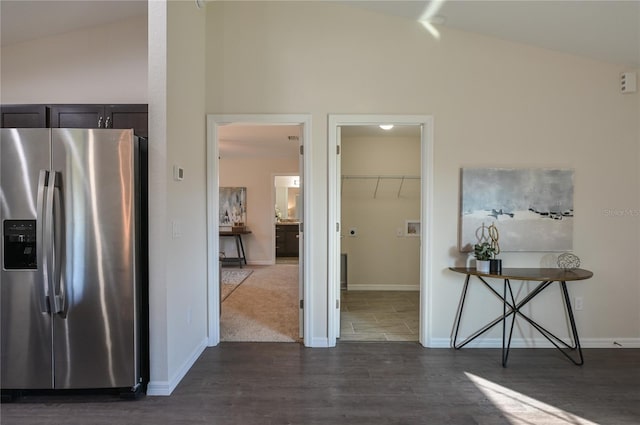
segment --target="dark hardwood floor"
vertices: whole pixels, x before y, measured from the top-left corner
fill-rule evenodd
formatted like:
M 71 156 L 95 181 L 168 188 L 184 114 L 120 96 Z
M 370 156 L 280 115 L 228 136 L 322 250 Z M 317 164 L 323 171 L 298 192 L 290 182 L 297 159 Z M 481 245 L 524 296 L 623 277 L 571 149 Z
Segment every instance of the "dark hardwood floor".
M 507 369 L 500 366 L 500 349 L 426 349 L 415 343 L 373 343 L 343 342 L 333 349 L 310 349 L 294 343 L 226 343 L 207 349 L 170 397 L 145 397 L 136 401 L 123 401 L 107 396 L 54 397 L 29 396 L 1 406 L 0 421 L 3 425 L 22 424 L 110 424 L 216 424 L 252 425 L 291 424 L 368 424 L 636 424 L 640 423 L 640 349 L 584 349 L 585 365 L 580 367 L 572 365 L 558 351 L 547 349 L 512 349 Z

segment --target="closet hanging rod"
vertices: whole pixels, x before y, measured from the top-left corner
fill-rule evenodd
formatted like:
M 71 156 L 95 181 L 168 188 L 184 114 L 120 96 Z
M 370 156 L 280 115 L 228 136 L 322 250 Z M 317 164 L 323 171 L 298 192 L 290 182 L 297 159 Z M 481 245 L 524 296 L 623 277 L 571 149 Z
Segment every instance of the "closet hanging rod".
M 353 179 L 376 180 L 376 185 L 373 196 L 374 200 L 377 196 L 377 194 L 379 187 L 380 181 L 386 179 L 400 180 L 400 185 L 396 197 L 399 198 L 404 184 L 404 180 L 419 180 L 421 176 L 405 175 L 346 175 L 342 175 L 341 178 L 342 181 L 341 190 L 343 190 L 344 180 Z

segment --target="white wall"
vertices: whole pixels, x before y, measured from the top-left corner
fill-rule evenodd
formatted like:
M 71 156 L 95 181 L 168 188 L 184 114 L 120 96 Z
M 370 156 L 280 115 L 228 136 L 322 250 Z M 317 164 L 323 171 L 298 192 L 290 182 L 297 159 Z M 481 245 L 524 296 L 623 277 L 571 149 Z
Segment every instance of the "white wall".
M 167 169 L 167 65 L 167 7 L 165 2 L 153 2 L 148 6 L 149 24 L 149 40 L 153 40 L 148 46 L 149 68 L 153 73 L 149 72 L 148 88 L 149 118 L 149 141 L 148 147 L 149 175 L 149 284 L 150 382 L 148 392 L 154 394 L 164 394 L 172 392 L 170 381 L 172 374 L 168 366 L 168 326 L 167 271 L 165 243 L 169 236 L 167 213 L 167 180 L 169 173 Z
M 274 174 L 297 174 L 298 166 L 298 158 L 221 158 L 219 162 L 220 166 L 219 175 L 221 187 L 247 187 L 247 220 L 246 224 L 252 233 L 243 237 L 243 243 L 248 263 L 261 265 L 273 264 L 274 248 L 275 217 L 274 204 L 274 185 L 273 178 Z M 226 257 L 236 257 L 236 249 L 233 241 L 223 238 L 221 242 L 221 249 L 225 251 Z
M 2 89 L 0 93 L 0 102 L 6 104 L 19 103 L 147 103 L 147 18 L 143 16 L 112 24 L 14 44 L 2 46 L 1 53 L 1 69 Z
M 403 180 L 397 179 L 343 179 L 341 183 L 341 236 L 341 252 L 347 254 L 347 281 L 349 290 L 418 290 L 420 281 L 420 238 L 405 235 L 406 220 L 420 220 L 420 138 L 394 137 L 343 137 L 341 141 L 341 170 L 343 176 L 406 176 L 419 178 Z M 350 233 L 351 228 L 357 229 L 354 237 Z M 403 232 L 398 236 L 397 231 Z
M 428 256 L 433 266 L 431 312 L 432 344 L 447 346 L 463 279 L 446 268 L 464 260 L 457 252 L 459 169 L 466 166 L 567 167 L 575 168 L 575 253 L 581 257 L 583 266 L 594 271 L 594 279 L 569 285 L 572 294 L 584 297 L 584 310 L 576 313 L 580 334 L 587 345 L 609 344 L 612 338 L 622 338 L 625 343 L 640 345 L 639 223 L 637 214 L 613 216 L 606 211 L 640 210 L 639 169 L 638 94 L 623 95 L 618 92 L 618 78 L 624 67 L 441 27 L 441 40 L 434 40 L 418 23 L 324 2 L 217 2 L 209 5 L 207 28 L 207 113 L 312 113 L 314 169 L 307 176 L 317 194 L 326 193 L 327 136 L 326 123 L 328 113 L 397 113 L 433 115 L 435 126 L 435 175 L 433 252 Z M 326 336 L 326 278 L 326 240 L 313 240 L 314 252 L 319 253 L 311 284 L 316 302 L 313 337 Z M 505 265 L 539 267 L 542 253 L 504 253 Z M 327 199 L 316 199 L 319 220 L 311 224 L 316 234 L 327 234 L 326 212 Z M 536 315 L 544 315 L 557 325 L 564 320 L 543 302 L 535 305 Z M 484 314 L 481 300 L 469 316 L 472 320 Z
M 150 147 L 150 265 L 151 380 L 148 394 L 169 395 L 207 345 L 206 193 L 204 88 L 205 82 L 204 52 L 205 13 L 190 2 L 172 1 L 154 1 L 149 4 L 149 48 L 150 66 L 149 71 Z M 184 168 L 184 181 L 173 181 L 173 165 Z M 173 234 L 176 225 L 179 235 Z

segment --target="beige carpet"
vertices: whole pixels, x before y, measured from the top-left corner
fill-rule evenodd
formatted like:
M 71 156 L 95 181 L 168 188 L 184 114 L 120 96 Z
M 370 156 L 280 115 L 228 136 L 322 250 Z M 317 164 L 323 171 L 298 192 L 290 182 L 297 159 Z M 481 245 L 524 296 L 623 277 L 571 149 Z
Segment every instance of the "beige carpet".
M 298 264 L 277 264 L 272 266 L 252 266 L 254 272 L 225 299 L 222 305 L 221 328 L 221 342 L 294 342 L 298 340 Z
M 221 274 L 221 300 L 223 301 L 243 282 L 254 270 L 246 269 L 222 269 Z

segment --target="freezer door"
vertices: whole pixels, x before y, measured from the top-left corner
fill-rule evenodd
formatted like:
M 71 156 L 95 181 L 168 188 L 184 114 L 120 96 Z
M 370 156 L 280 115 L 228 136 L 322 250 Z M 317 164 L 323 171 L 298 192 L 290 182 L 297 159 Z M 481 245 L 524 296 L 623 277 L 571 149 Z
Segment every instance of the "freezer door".
M 43 245 L 41 228 L 44 190 L 39 184 L 50 166 L 50 144 L 48 129 L 0 129 L 0 218 L 2 233 L 0 252 L 2 267 L 0 271 L 1 323 L 0 360 L 1 388 L 6 389 L 40 389 L 53 388 L 52 356 L 52 323 L 45 298 L 47 294 L 43 273 L 44 263 L 40 260 Z
M 55 235 L 60 241 L 56 250 L 56 262 L 62 265 L 60 284 L 54 289 L 59 296 L 61 311 L 54 319 L 55 373 L 55 388 L 106 388 L 135 386 L 139 375 L 138 364 L 136 291 L 137 281 L 136 258 L 136 232 L 137 222 L 135 153 L 137 141 L 130 130 L 112 130 L 52 129 L 52 170 L 58 173 L 60 187 L 55 197 Z

